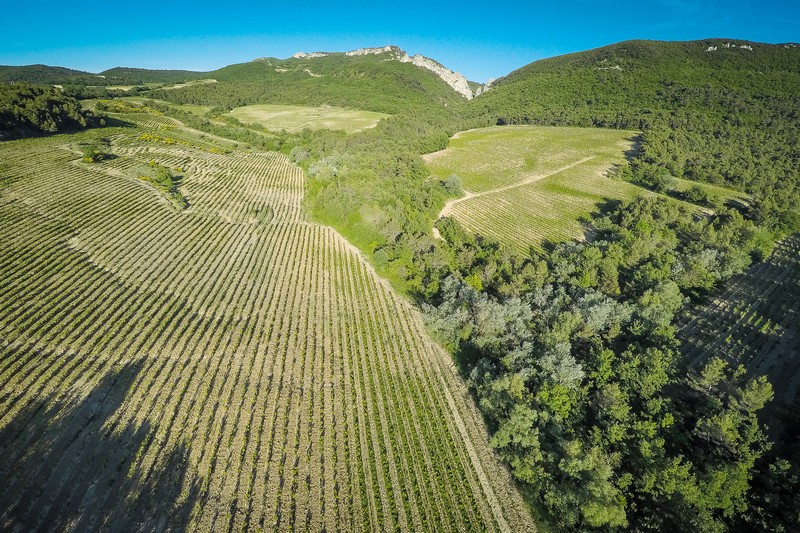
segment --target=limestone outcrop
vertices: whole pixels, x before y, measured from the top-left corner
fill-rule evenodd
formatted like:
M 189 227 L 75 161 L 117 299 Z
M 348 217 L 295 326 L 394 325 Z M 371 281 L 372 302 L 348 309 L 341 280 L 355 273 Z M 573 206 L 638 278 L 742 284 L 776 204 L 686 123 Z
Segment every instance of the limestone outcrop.
M 467 79 L 461 74 L 451 70 L 434 60 L 419 54 L 411 56 L 396 46 L 388 45 L 383 47 L 362 48 L 345 52 L 345 56 L 352 57 L 388 54 L 386 60 L 394 60 L 404 63 L 409 63 L 433 72 L 458 93 L 467 99 L 471 99 L 489 89 L 493 80 L 481 86 L 474 93 Z M 307 53 L 299 52 L 291 57 L 299 59 L 317 58 L 331 55 L 328 53 L 319 52 Z

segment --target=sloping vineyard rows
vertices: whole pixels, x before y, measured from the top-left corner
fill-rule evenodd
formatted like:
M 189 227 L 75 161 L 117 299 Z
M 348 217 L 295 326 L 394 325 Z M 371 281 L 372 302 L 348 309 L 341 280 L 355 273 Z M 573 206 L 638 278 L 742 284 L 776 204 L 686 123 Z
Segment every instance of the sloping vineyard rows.
M 766 261 L 754 265 L 741 275 L 729 282 L 725 291 L 704 305 L 690 309 L 683 318 L 680 327 L 684 356 L 688 367 L 699 368 L 712 357 L 721 357 L 733 366 L 744 365 L 751 377 L 766 375 L 773 387 L 777 404 L 797 402 L 800 383 L 800 336 L 798 330 L 800 307 L 800 236 L 795 235 L 778 243 L 773 253 Z
M 548 177 L 543 180 L 493 193 L 489 192 L 455 204 L 450 208 L 450 212 L 468 231 L 484 235 L 524 252 L 531 246 L 540 250 L 545 242 L 557 243 L 581 237 L 586 228 L 579 220 L 581 214 L 587 217 L 604 198 L 622 199 L 631 197 L 642 190 L 630 184 L 600 176 L 595 164 L 589 162 Z
M 533 525 L 507 474 L 487 448 L 485 430 L 445 354 L 428 339 L 417 313 L 384 284 L 334 230 L 308 222 L 302 210 L 303 175 L 281 155 L 238 151 L 222 155 L 195 148 L 136 144 L 138 130 L 115 139 L 114 159 L 91 165 L 79 162 L 66 137 L 0 144 L 0 157 L 13 162 L 0 190 L 0 519 L 2 529 L 162 529 L 166 527 L 206 530 L 533 530 Z M 191 207 L 178 211 L 135 173 L 152 161 L 182 171 L 181 189 Z M 158 126 L 164 117 L 142 116 L 139 127 Z

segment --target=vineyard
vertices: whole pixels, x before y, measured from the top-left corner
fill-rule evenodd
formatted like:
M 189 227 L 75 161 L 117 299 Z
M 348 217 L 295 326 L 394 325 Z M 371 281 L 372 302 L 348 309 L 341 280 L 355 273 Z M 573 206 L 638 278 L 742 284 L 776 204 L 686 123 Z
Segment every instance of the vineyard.
M 622 181 L 610 179 L 606 174 L 613 166 L 624 163 L 625 152 L 632 149 L 634 132 L 612 130 L 521 126 L 484 128 L 460 133 L 452 139 L 447 149 L 425 157 L 432 174 L 443 180 L 453 173 L 461 178 L 467 196 L 448 202 L 441 216 L 453 216 L 469 231 L 482 234 L 523 251 L 530 246 L 540 249 L 547 242 L 559 242 L 579 237 L 585 232 L 581 220 L 586 217 L 605 199 L 624 199 L 632 197 L 643 189 Z
M 262 530 L 357 531 L 361 530 L 532 531 L 536 529 L 508 474 L 488 448 L 486 430 L 448 356 L 428 338 L 417 311 L 380 280 L 358 253 L 334 230 L 308 221 L 303 209 L 304 174 L 280 154 L 245 151 L 222 139 L 200 134 L 167 117 L 142 113 L 117 116 L 130 126 L 0 144 L 0 486 L 0 528 L 7 530 Z M 154 164 L 180 175 L 179 190 L 189 207 L 181 209 L 138 175 Z M 98 163 L 81 162 L 79 144 L 100 134 L 109 137 L 111 156 Z
M 229 114 L 245 124 L 258 124 L 270 130 L 276 131 L 285 130 L 291 132 L 299 132 L 305 128 L 341 130 L 352 133 L 373 127 L 382 119 L 390 116 L 383 113 L 340 108 L 327 106 L 323 107 L 313 107 L 272 104 L 257 104 L 234 108 Z
M 699 368 L 712 357 L 720 357 L 733 366 L 745 365 L 748 375 L 754 377 L 766 375 L 775 392 L 775 399 L 767 409 L 773 416 L 785 406 L 795 406 L 800 396 L 800 338 L 798 330 L 798 314 L 800 310 L 800 237 L 796 235 L 780 242 L 768 260 L 757 264 L 729 283 L 725 291 L 704 305 L 691 309 L 683 319 L 680 330 L 685 360 L 690 367 Z

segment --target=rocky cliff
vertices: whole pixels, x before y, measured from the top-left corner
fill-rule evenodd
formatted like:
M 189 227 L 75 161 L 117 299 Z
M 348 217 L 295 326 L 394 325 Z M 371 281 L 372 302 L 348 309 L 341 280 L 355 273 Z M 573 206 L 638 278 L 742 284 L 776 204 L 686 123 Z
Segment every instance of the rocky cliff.
M 386 60 L 395 60 L 404 63 L 409 63 L 433 72 L 458 93 L 469 100 L 489 88 L 489 84 L 479 87 L 477 94 L 473 92 L 467 80 L 464 76 L 445 67 L 436 61 L 427 57 L 418 54 L 411 56 L 397 46 L 385 46 L 381 47 L 365 48 L 345 52 L 345 55 L 351 57 L 387 54 Z M 299 52 L 292 57 L 302 59 L 324 57 L 330 54 L 321 52 L 305 53 Z
M 471 99 L 474 95 L 465 77 L 459 73 L 448 69 L 434 60 L 418 54 L 410 57 L 405 53 L 398 60 L 405 63 L 411 63 L 419 67 L 427 69 L 437 75 L 457 92 L 466 98 Z
M 291 57 L 296 59 L 315 58 L 319 58 L 328 56 L 328 54 L 323 52 L 314 52 L 310 53 L 298 52 Z

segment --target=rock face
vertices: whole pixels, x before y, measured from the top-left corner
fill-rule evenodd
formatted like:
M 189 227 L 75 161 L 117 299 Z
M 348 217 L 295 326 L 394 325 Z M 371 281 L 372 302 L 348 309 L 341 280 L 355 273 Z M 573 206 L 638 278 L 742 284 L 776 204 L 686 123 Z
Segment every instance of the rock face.
M 749 45 L 744 44 L 738 45 L 735 43 L 727 42 L 720 46 L 725 49 L 736 48 L 752 51 L 753 47 Z M 709 45 L 705 51 L 708 52 L 717 51 L 719 46 Z
M 387 60 L 394 60 L 404 63 L 409 63 L 432 72 L 438 76 L 457 92 L 469 100 L 489 89 L 493 80 L 482 86 L 474 94 L 465 77 L 459 73 L 448 69 L 434 60 L 418 54 L 411 56 L 396 46 L 383 46 L 385 47 L 364 48 L 345 52 L 345 55 L 350 57 L 387 54 Z M 330 54 L 321 52 L 305 53 L 299 52 L 292 57 L 302 59 L 324 57 Z
M 439 63 L 431 59 L 418 54 L 411 57 L 404 53 L 399 60 L 400 62 L 411 63 L 419 67 L 429 70 L 438 76 L 449 85 L 457 92 L 469 100 L 474 96 L 473 92 L 464 76 L 445 67 Z
M 480 85 L 476 91 L 475 90 L 474 96 L 476 97 L 488 91 L 492 86 L 495 83 L 496 79 L 492 78 L 487 81 L 486 84 Z
M 313 58 L 318 58 L 325 57 L 329 54 L 322 52 L 314 52 L 310 53 L 298 52 L 291 57 L 298 59 Z
M 364 48 L 350 51 L 345 53 L 345 55 L 350 56 L 354 56 L 375 55 L 392 52 L 399 53 L 403 52 L 396 46 L 386 46 L 384 47 L 368 48 Z

